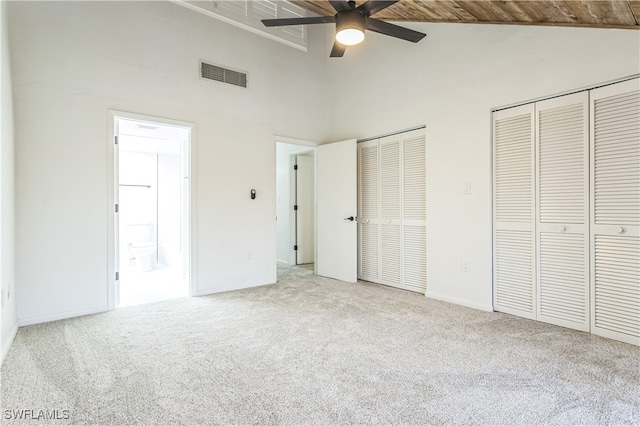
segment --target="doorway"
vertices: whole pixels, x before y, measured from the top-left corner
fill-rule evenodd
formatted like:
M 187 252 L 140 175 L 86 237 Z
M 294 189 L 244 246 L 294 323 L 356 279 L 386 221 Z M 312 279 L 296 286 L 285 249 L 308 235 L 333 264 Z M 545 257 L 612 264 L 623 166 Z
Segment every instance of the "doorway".
M 315 148 L 277 141 L 276 150 L 276 164 L 277 174 L 276 178 L 277 232 L 277 260 L 279 264 L 294 265 L 304 265 L 305 268 L 313 270 L 315 261 Z
M 145 118 L 114 116 L 114 166 L 115 218 L 114 222 L 115 242 L 115 306 L 128 306 L 187 296 L 190 294 L 189 282 L 190 272 L 190 150 L 191 128 Z

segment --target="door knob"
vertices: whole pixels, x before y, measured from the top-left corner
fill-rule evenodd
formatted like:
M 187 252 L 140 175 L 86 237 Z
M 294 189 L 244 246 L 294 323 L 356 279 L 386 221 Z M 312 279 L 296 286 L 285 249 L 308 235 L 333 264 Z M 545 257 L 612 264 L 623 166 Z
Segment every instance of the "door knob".
M 625 229 L 622 227 L 618 227 L 617 232 L 619 234 L 621 234 L 625 232 Z
M 567 228 L 566 226 L 561 226 L 560 229 L 561 232 L 566 232 Z
M 356 217 L 352 216 L 348 217 L 343 219 L 346 221 L 353 221 L 357 219 Z

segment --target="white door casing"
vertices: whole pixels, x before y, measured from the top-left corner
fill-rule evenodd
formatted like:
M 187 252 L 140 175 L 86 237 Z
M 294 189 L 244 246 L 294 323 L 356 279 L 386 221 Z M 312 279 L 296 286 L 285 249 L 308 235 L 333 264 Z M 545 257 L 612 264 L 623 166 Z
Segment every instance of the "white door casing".
M 115 231 L 113 234 L 115 251 L 114 260 L 115 279 L 114 290 L 115 303 L 114 307 L 120 304 L 120 238 L 120 216 L 119 211 L 120 207 L 119 172 L 119 161 L 120 163 L 118 137 L 119 139 L 119 121 L 114 119 L 114 149 L 113 153 L 114 159 L 114 183 L 114 208 L 115 212 L 114 217 L 114 227 Z
M 357 282 L 357 228 L 356 224 L 357 206 L 357 155 L 356 140 L 347 140 L 318 146 L 316 151 L 317 201 L 317 249 L 316 266 L 317 274 L 323 276 L 349 282 Z

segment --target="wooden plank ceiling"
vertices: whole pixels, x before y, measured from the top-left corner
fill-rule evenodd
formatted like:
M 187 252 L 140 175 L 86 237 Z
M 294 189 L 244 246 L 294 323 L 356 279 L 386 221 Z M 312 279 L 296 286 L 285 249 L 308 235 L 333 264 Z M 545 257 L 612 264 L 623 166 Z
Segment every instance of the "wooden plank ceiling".
M 559 26 L 568 26 L 605 28 L 640 29 L 640 0 L 402 0 L 374 15 L 377 19 L 395 21 L 491 24 Z M 336 13 L 327 0 L 294 0 L 293 2 L 311 11 L 324 16 L 332 15 Z M 357 5 L 363 4 L 364 0 L 357 0 Z

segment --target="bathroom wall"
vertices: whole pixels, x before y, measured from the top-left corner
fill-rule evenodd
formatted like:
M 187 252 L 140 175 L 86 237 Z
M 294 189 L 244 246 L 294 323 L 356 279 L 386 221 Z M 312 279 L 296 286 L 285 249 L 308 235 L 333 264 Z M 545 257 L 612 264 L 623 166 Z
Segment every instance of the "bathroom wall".
M 182 206 L 181 191 L 182 182 L 180 156 L 176 155 L 158 154 L 158 239 L 159 263 L 172 267 L 181 267 L 180 251 L 181 211 Z
M 156 236 L 157 224 L 157 205 L 158 201 L 157 192 L 157 154 L 151 153 L 120 151 L 119 162 L 119 174 L 120 189 L 119 193 L 120 219 L 120 262 L 121 268 L 126 268 L 129 257 L 128 245 L 130 241 L 126 231 L 127 225 L 140 224 L 152 224 L 151 242 L 157 242 Z M 150 185 L 151 188 L 124 186 L 128 184 L 133 185 Z M 122 136 L 120 144 L 126 146 L 126 137 Z M 153 256 L 153 264 L 157 260 L 157 256 Z

